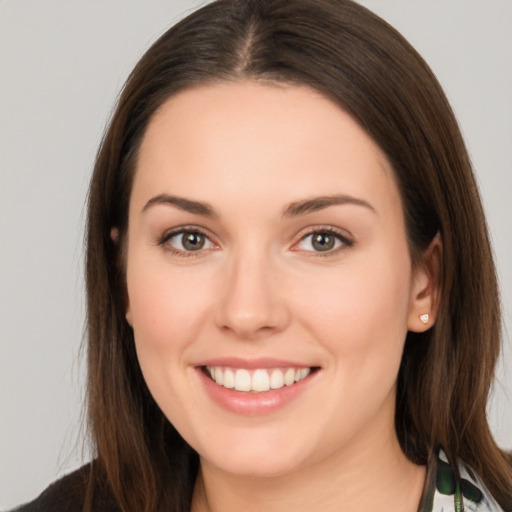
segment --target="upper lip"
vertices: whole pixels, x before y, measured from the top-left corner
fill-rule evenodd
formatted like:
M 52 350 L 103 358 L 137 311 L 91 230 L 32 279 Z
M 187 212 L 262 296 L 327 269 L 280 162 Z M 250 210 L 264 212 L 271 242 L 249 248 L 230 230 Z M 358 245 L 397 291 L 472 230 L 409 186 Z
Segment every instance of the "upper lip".
M 286 367 L 301 368 L 310 368 L 318 366 L 290 360 L 271 358 L 262 358 L 248 359 L 236 357 L 219 357 L 206 359 L 195 364 L 196 367 L 211 366 L 220 366 L 236 368 L 251 369 L 257 369 Z

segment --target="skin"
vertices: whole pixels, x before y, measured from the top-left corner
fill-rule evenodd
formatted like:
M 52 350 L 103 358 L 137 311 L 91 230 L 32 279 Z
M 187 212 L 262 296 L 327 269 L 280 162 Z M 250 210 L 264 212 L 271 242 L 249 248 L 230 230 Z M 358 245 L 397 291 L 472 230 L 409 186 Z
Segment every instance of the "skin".
M 149 389 L 166 416 L 202 458 L 191 510 L 321 510 L 326 511 L 417 510 L 426 471 L 407 460 L 400 449 L 394 428 L 396 380 L 406 333 L 430 328 L 436 311 L 436 272 L 440 243 L 436 238 L 421 267 L 413 268 L 407 243 L 401 200 L 388 159 L 366 133 L 341 108 L 308 87 L 246 82 L 200 86 L 171 97 L 151 120 L 140 150 L 130 204 L 127 253 L 127 319 L 134 330 L 138 358 Z M 197 371 L 198 362 L 226 356 L 245 358 L 279 358 L 318 368 L 298 397 L 277 410 L 263 415 L 236 414 L 218 405 L 206 392 Z M 347 194 L 365 204 L 344 203 L 290 215 L 290 205 L 312 198 Z M 214 215 L 185 211 L 181 207 L 156 200 L 162 193 L 208 204 Z M 309 234 L 332 228 L 350 243 L 338 240 L 333 250 L 318 252 Z M 202 250 L 186 252 L 177 230 L 203 230 L 207 236 Z M 425 326 L 418 317 L 429 312 L 430 322 Z

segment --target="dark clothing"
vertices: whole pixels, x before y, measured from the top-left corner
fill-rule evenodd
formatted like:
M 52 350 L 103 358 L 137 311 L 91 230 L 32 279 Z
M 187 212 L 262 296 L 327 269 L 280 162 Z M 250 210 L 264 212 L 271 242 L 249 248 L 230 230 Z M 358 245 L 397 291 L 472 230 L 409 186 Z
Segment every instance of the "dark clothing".
M 87 492 L 90 484 L 90 477 L 94 462 L 85 465 L 73 472 L 63 477 L 52 484 L 36 499 L 11 511 L 12 512 L 81 512 L 89 497 Z M 92 498 L 93 506 L 90 508 L 96 512 L 121 512 L 111 492 L 107 489 L 105 485 L 100 485 L 95 489 L 95 493 Z
M 464 511 L 479 512 L 503 512 L 478 476 L 464 462 L 459 462 L 460 481 L 458 480 L 443 451 L 428 464 L 425 485 L 418 512 L 460 512 Z M 81 512 L 90 494 L 87 493 L 93 462 L 55 482 L 49 487 L 34 501 L 10 512 Z M 121 512 L 113 496 L 104 483 L 99 482 L 95 489 L 95 493 L 92 499 L 92 506 L 86 508 L 95 512 Z

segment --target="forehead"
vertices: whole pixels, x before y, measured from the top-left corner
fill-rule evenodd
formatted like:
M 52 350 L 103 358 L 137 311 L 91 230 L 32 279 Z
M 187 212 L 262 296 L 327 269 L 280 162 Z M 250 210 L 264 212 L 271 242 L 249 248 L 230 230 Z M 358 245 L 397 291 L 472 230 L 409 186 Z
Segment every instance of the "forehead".
M 301 197 L 338 193 L 364 195 L 378 202 L 378 195 L 388 195 L 387 199 L 400 200 L 391 167 L 385 155 L 360 126 L 336 104 L 311 88 L 278 84 L 264 84 L 249 81 L 206 85 L 185 90 L 167 100 L 155 114 L 150 122 L 140 148 L 132 198 L 136 200 L 160 193 L 172 193 L 207 200 L 217 193 L 218 199 L 240 197 L 242 202 L 263 195 L 269 200 L 274 199 L 283 202 Z

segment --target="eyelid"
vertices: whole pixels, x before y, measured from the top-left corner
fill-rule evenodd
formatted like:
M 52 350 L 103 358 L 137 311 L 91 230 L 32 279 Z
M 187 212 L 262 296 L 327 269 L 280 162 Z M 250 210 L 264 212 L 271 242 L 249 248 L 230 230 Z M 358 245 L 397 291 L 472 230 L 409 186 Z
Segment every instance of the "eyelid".
M 292 244 L 291 251 L 298 252 L 309 253 L 310 256 L 319 257 L 325 257 L 334 255 L 348 248 L 351 248 L 355 243 L 352 236 L 345 230 L 329 225 L 315 225 L 304 228 L 297 236 L 297 240 Z M 182 225 L 165 231 L 156 241 L 157 245 L 165 246 L 164 249 L 178 256 L 189 257 L 198 257 L 202 255 L 207 251 L 215 250 L 220 248 L 220 244 L 215 241 L 215 237 L 207 229 L 197 225 Z M 187 232 L 197 232 L 207 238 L 214 247 L 205 249 L 201 248 L 196 251 L 191 251 L 181 250 L 174 247 L 165 245 L 172 237 Z M 323 251 L 306 250 L 296 247 L 306 238 L 317 233 L 322 233 L 329 234 L 337 238 L 341 242 L 341 246 L 331 250 Z
M 175 255 L 185 257 L 198 257 L 202 255 L 207 251 L 218 248 L 219 244 L 214 241 L 213 237 L 208 230 L 200 226 L 194 225 L 186 225 L 180 226 L 165 231 L 162 235 L 157 238 L 157 245 L 163 246 L 165 250 Z M 188 232 L 199 233 L 205 237 L 214 247 L 205 249 L 201 248 L 196 251 L 191 251 L 181 250 L 169 245 L 166 247 L 166 243 L 175 236 Z
M 293 243 L 291 250 L 297 252 L 301 251 L 315 257 L 325 257 L 337 254 L 342 251 L 355 245 L 354 239 L 349 233 L 345 231 L 330 225 L 317 225 L 313 226 L 310 226 L 302 230 L 298 235 L 298 240 Z M 331 250 L 324 251 L 304 250 L 296 247 L 309 236 L 311 236 L 318 233 L 323 233 L 331 235 L 337 238 L 341 242 L 341 246 Z

